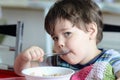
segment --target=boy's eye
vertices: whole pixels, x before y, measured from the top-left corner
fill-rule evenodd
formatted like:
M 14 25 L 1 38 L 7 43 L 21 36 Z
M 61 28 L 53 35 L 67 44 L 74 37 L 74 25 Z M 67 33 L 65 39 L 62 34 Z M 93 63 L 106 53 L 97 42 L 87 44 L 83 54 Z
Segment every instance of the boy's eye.
M 55 41 L 58 41 L 58 37 L 53 37 L 54 42 Z
M 71 34 L 71 32 L 66 32 L 64 33 L 65 37 L 69 37 Z

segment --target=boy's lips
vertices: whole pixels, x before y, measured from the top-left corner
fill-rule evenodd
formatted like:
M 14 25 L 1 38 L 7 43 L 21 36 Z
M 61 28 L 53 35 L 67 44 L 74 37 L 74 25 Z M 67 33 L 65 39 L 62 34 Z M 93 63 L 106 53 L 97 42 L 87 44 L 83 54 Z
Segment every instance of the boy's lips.
M 65 53 L 61 55 L 64 56 L 65 56 L 69 54 L 70 52 L 70 50 Z
M 60 52 L 59 53 L 63 55 L 69 53 L 70 51 L 70 50 L 66 48 L 62 48 Z

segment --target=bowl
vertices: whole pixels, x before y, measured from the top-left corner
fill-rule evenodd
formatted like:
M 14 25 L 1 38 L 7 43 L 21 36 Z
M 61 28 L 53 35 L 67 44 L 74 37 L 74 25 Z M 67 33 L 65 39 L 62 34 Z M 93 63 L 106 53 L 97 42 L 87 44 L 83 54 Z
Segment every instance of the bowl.
M 50 66 L 52 67 L 48 66 L 44 66 L 46 67 L 35 67 L 22 70 L 22 74 L 24 74 L 26 79 L 27 80 L 70 80 L 71 76 L 75 73 L 75 71 L 71 69 L 62 67 L 54 67 Z

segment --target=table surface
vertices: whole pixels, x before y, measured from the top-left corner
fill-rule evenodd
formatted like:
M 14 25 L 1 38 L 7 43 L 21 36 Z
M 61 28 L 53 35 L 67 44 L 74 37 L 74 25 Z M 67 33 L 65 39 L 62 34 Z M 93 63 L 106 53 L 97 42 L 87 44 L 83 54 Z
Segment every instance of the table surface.
M 25 77 L 22 77 L 18 75 L 13 71 L 9 70 L 4 70 L 0 69 L 0 80 L 25 80 Z

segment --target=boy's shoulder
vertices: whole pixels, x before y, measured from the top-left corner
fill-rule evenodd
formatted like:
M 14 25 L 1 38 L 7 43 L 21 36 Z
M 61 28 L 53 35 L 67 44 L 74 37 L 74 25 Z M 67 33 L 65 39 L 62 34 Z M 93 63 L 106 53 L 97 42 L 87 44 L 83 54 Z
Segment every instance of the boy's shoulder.
M 120 53 L 117 51 L 113 49 L 110 49 L 106 50 L 102 50 L 104 51 L 100 54 L 102 54 L 98 59 L 97 61 L 110 61 L 112 59 L 116 58 L 120 58 Z
M 112 49 L 108 49 L 108 51 L 107 49 L 105 53 L 110 54 L 118 54 L 119 56 L 120 52 L 116 51 L 118 50 Z
M 105 51 L 104 50 L 103 56 L 109 55 L 107 56 L 111 57 L 120 57 L 120 53 L 117 51 L 113 49 L 109 49 Z
M 98 62 L 101 61 L 106 61 L 111 63 L 111 64 L 115 61 L 120 61 L 120 53 L 117 51 L 113 49 L 111 49 L 103 51 L 102 56 L 97 60 Z
M 113 68 L 114 72 L 114 74 L 118 71 L 120 71 L 120 53 L 117 51 L 113 49 L 109 49 L 109 50 L 104 51 L 103 55 L 96 61 L 99 62 L 106 62 L 110 64 Z

